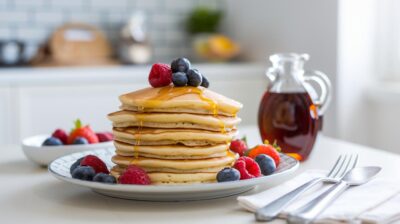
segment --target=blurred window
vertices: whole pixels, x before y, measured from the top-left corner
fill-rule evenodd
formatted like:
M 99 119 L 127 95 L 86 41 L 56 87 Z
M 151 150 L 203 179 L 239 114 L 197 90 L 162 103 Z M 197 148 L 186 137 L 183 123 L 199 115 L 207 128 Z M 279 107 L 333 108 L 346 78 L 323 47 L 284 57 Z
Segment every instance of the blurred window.
M 376 24 L 370 24 L 376 27 L 375 32 L 375 41 L 376 45 L 374 46 L 376 54 L 376 63 L 377 67 L 376 71 L 377 75 L 381 80 L 390 81 L 400 81 L 400 15 L 399 11 L 400 7 L 400 0 L 379 0 L 379 4 L 376 4 L 377 8 L 377 17 Z

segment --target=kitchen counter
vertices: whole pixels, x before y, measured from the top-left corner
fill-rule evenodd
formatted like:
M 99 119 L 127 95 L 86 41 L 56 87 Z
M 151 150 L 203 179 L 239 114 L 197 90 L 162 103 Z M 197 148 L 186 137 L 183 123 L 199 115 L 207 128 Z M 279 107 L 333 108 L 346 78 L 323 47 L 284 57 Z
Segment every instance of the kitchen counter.
M 136 66 L 122 65 L 120 66 L 94 67 L 46 67 L 42 68 L 34 67 L 8 68 L 4 68 L 0 69 L 0 86 L 30 85 L 57 84 L 64 84 L 72 83 L 85 84 L 83 83 L 95 84 L 111 82 L 117 83 L 134 82 L 147 82 L 147 76 L 152 65 L 138 65 Z M 222 63 L 220 64 L 194 64 L 193 67 L 198 69 L 211 80 L 236 79 L 258 78 L 264 74 L 265 66 L 259 64 L 245 63 Z
M 58 224 L 77 223 L 113 223 L 117 224 L 130 223 L 201 223 L 232 224 L 255 223 L 254 215 L 244 210 L 238 206 L 235 196 L 220 199 L 189 202 L 160 203 L 123 200 L 99 195 L 85 188 L 64 183 L 51 176 L 45 168 L 41 168 L 27 161 L 18 145 L 1 145 L 2 155 L 0 159 L 0 176 L 3 181 L 0 187 L 0 211 L 2 223 Z M 398 155 L 326 137 L 320 136 L 308 161 L 301 163 L 297 174 L 309 169 L 329 169 L 340 153 L 358 153 L 360 157 L 360 166 L 369 165 L 383 166 L 383 169 L 379 176 L 397 177 L 400 169 L 400 156 Z M 243 127 L 241 131 L 248 136 L 248 140 L 251 146 L 259 142 L 258 130 L 255 126 Z M 266 189 L 263 185 L 245 194 L 252 194 Z M 284 223 L 281 219 L 274 223 Z

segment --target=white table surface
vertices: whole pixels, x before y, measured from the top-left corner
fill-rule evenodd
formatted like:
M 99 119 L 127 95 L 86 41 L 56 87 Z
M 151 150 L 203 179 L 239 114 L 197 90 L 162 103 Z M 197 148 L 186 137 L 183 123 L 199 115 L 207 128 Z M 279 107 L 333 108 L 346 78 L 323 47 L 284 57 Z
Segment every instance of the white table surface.
M 245 211 L 238 206 L 235 196 L 221 199 L 190 202 L 161 203 L 133 201 L 111 198 L 94 193 L 87 189 L 61 182 L 50 175 L 45 168 L 38 167 L 26 160 L 19 146 L 0 146 L 1 153 L 0 160 L 0 175 L 1 179 L 0 192 L 0 223 L 27 223 L 31 224 L 38 223 L 42 224 L 53 223 L 61 224 L 66 223 L 112 223 L 116 224 L 123 223 L 210 223 L 228 224 L 241 223 L 255 223 L 253 214 Z M 358 153 L 360 157 L 360 165 L 375 165 L 382 166 L 383 170 L 379 175 L 385 176 L 398 177 L 400 168 L 400 156 L 391 153 L 325 137 L 321 135 L 318 140 L 310 157 L 307 161 L 302 163 L 297 173 L 310 169 L 328 169 L 340 153 Z M 241 129 L 247 136 L 251 144 L 256 144 L 258 140 L 258 132 L 254 126 Z M 262 185 L 245 194 L 251 194 L 263 190 Z M 284 222 L 278 219 L 277 223 Z

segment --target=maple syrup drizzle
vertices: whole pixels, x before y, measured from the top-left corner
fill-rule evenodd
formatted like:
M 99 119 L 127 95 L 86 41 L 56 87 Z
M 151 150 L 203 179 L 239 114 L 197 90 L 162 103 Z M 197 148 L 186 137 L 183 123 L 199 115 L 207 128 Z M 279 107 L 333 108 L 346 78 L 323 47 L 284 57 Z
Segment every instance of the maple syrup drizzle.
M 236 157 L 237 156 L 228 149 L 227 152 L 227 156 L 235 159 Z
M 183 87 L 178 87 L 168 86 L 160 89 L 157 95 L 146 102 L 144 104 L 142 107 L 155 107 L 160 104 L 165 100 L 167 100 L 180 96 L 188 94 L 193 93 L 198 95 L 202 101 L 208 103 L 209 106 L 212 111 L 213 116 L 217 118 L 219 123 L 220 128 L 222 133 L 226 133 L 226 128 L 224 122 L 220 119 L 218 117 L 218 103 L 214 100 L 205 96 L 204 97 L 203 90 L 197 87 L 189 87 L 191 86 Z
M 145 106 L 138 106 L 138 110 L 139 112 L 143 112 L 145 108 L 143 107 Z
M 226 127 L 223 121 L 218 118 L 218 103 L 214 100 L 205 96 L 202 89 L 195 87 L 178 87 L 168 86 L 160 89 L 157 95 L 147 101 L 141 106 L 138 107 L 138 110 L 142 112 L 148 107 L 152 108 L 160 105 L 163 101 L 175 98 L 184 95 L 188 94 L 193 93 L 198 95 L 202 101 L 207 103 L 212 111 L 213 116 L 218 119 L 219 124 L 221 133 L 226 134 Z M 137 132 L 136 138 L 136 142 L 134 148 L 134 157 L 136 161 L 138 158 L 137 145 L 141 144 L 140 143 L 140 132 L 142 128 L 143 123 L 141 119 Z M 230 152 L 229 147 L 227 150 L 227 156 L 234 157 L 236 156 Z M 233 116 L 236 117 L 236 112 Z
M 141 142 L 141 133 L 143 126 L 143 122 L 144 121 L 140 120 L 138 128 L 135 134 L 135 140 L 136 138 L 133 150 L 134 152 L 134 161 L 136 161 L 138 159 L 139 155 L 138 149 L 137 149 Z

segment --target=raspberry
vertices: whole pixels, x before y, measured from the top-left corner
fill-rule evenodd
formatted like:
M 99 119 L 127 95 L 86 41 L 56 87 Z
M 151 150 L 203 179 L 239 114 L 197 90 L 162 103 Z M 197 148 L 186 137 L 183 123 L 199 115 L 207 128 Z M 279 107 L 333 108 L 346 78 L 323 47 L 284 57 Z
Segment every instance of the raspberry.
M 261 154 L 265 154 L 271 157 L 274 161 L 276 165 L 276 167 L 278 167 L 280 162 L 280 156 L 278 152 L 275 147 L 278 147 L 273 145 L 266 143 L 268 144 L 264 144 L 258 145 L 249 151 L 248 156 L 254 159 L 259 155 Z
M 237 153 L 241 156 L 243 156 L 245 151 L 247 150 L 247 146 L 245 142 L 241 140 L 237 139 L 235 140 L 233 140 L 230 144 L 230 150 L 231 150 Z
M 102 173 L 109 174 L 109 170 L 108 170 L 106 165 L 101 159 L 96 156 L 92 155 L 88 155 L 83 158 L 83 159 L 80 163 L 81 166 L 89 166 L 93 168 L 95 170 L 96 174 L 98 173 Z
M 240 173 L 240 178 L 241 180 L 254 178 L 257 177 L 261 176 L 261 173 L 259 165 L 251 158 L 250 157 L 242 156 L 244 157 L 240 157 L 236 162 L 234 166 Z
M 100 133 L 96 133 L 97 138 L 98 136 L 99 142 L 105 142 L 112 141 L 113 139 L 113 134 L 109 132 L 102 132 Z
M 60 129 L 57 129 L 53 132 L 52 137 L 58 138 L 64 145 L 67 144 L 68 136 L 66 132 L 64 130 Z
M 148 80 L 151 86 L 155 88 L 160 87 L 167 86 L 171 84 L 172 80 L 172 72 L 170 66 L 166 64 L 156 63 L 157 64 L 153 64 L 149 75 Z
M 131 184 L 146 185 L 150 185 L 151 183 L 150 179 L 146 172 L 142 169 L 139 167 L 135 165 L 131 165 L 129 166 L 128 166 L 123 174 L 119 177 L 118 182 L 121 184 Z
M 82 127 L 82 124 L 80 120 L 79 119 L 75 121 L 75 129 L 72 130 L 68 138 L 68 144 L 73 144 L 76 138 L 81 137 L 85 138 L 91 144 L 98 143 L 99 141 L 99 140 L 94 131 L 93 131 L 89 125 L 87 125 Z

